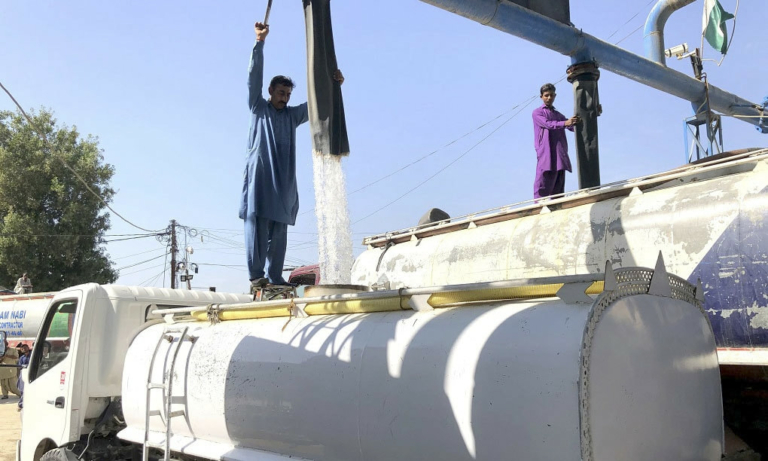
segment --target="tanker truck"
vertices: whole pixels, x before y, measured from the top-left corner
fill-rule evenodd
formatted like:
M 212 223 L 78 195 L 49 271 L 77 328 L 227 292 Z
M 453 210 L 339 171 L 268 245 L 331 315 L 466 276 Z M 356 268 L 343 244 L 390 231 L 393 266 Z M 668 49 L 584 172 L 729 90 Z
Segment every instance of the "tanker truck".
M 37 335 L 43 317 L 49 303 L 55 293 L 36 293 L 21 295 L 16 294 L 0 296 L 0 331 L 5 331 L 8 342 L 14 346 L 19 342 L 31 345 Z M 57 347 L 61 347 L 63 338 L 69 336 L 70 323 L 68 318 L 62 318 L 60 323 L 55 326 L 55 331 L 50 339 Z
M 17 460 L 298 460 L 607 460 L 719 460 L 723 451 L 723 419 L 715 337 L 702 304 L 703 289 L 667 272 L 660 258 L 654 268 L 624 267 L 614 270 L 610 262 L 598 273 L 398 289 L 321 286 L 300 297 L 255 301 L 231 295 L 87 284 L 62 291 L 51 302 L 27 371 L 22 437 L 17 447 Z M 48 327 L 57 315 L 75 315 L 68 354 L 47 365 L 41 349 Z
M 26 310 L 22 336 L 36 338 L 28 368 L 22 370 L 22 378 L 25 382 L 24 397 L 24 421 L 21 439 L 17 444 L 16 459 L 34 460 L 71 459 L 73 453 L 52 450 L 78 440 L 86 429 L 101 420 L 103 429 L 115 424 L 113 418 L 122 418 L 119 403 L 120 389 L 125 352 L 137 329 L 163 321 L 151 312 L 159 307 L 190 306 L 203 306 L 213 303 L 236 303 L 251 299 L 245 295 L 90 284 L 86 284 L 67 289 L 54 294 L 17 296 L 16 307 L 24 306 Z M 91 450 L 98 450 L 103 440 L 91 438 Z M 116 459 L 107 455 L 104 459 Z
M 768 149 L 748 149 L 718 155 L 666 172 L 570 193 L 544 201 L 521 203 L 365 238 L 368 249 L 357 258 L 352 273 L 352 283 L 364 285 L 383 284 L 393 289 L 435 285 L 601 272 L 606 259 L 618 266 L 649 266 L 660 249 L 671 272 L 694 284 L 701 280 L 705 298 L 704 306 L 715 333 L 723 385 L 726 423 L 755 449 L 768 456 L 768 292 Z

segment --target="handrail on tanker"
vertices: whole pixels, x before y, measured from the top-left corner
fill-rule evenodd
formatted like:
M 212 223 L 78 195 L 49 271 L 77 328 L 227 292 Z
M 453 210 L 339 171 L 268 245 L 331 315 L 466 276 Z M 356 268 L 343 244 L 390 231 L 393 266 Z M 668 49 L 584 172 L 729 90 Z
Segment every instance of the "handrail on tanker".
M 220 308 L 230 310 L 273 307 L 284 306 L 287 302 L 292 301 L 296 304 L 326 303 L 331 302 L 354 300 L 372 300 L 396 297 L 404 297 L 453 292 L 494 289 L 502 289 L 523 287 L 544 286 L 602 282 L 606 275 L 602 273 L 593 273 L 580 275 L 557 276 L 501 281 L 450 285 L 415 288 L 404 288 L 396 290 L 384 290 L 347 294 L 332 295 L 306 298 L 296 298 L 267 301 L 221 305 Z M 181 314 L 202 310 L 200 306 L 159 309 L 151 311 L 156 315 Z

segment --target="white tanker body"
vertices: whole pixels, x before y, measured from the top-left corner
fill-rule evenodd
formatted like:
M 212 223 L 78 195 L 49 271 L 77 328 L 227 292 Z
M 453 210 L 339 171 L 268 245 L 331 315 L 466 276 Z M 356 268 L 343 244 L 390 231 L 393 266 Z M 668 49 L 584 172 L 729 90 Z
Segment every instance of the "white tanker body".
M 603 293 L 590 297 L 583 292 L 601 292 L 602 276 L 562 277 L 545 280 L 378 292 L 311 299 L 303 298 L 232 306 L 163 310 L 157 312 L 200 319 L 149 326 L 136 337 L 126 354 L 122 390 L 122 406 L 127 427 L 118 434 L 121 439 L 147 448 L 146 457 L 161 456 L 169 446 L 174 459 L 251 460 L 488 460 L 511 459 L 540 460 L 719 460 L 722 452 L 722 410 L 715 340 L 694 288 L 682 279 L 667 275 L 662 266 L 655 271 L 628 268 L 608 275 Z
M 568 194 L 564 197 L 501 208 L 463 217 L 370 237 L 363 242 L 370 247 L 356 260 L 352 273 L 352 283 L 398 288 L 599 272 L 607 259 L 619 266 L 648 266 L 660 249 L 671 271 L 694 284 L 701 280 L 706 301 L 704 305 L 715 333 L 721 370 L 727 425 L 765 458 L 768 454 L 768 306 L 768 149 L 752 149 L 715 156 L 671 171 Z
M 353 268 L 352 283 L 370 285 L 386 280 L 391 288 L 424 286 L 600 272 L 606 259 L 619 266 L 648 266 L 654 264 L 656 252 L 661 251 L 670 271 L 695 284 L 700 279 L 704 287 L 706 306 L 719 346 L 721 363 L 736 365 L 768 365 L 768 173 L 768 149 L 712 157 L 703 162 L 644 178 L 639 178 L 587 191 L 578 191 L 563 198 L 494 210 L 437 224 L 391 232 L 365 239 L 369 249 L 358 257 Z

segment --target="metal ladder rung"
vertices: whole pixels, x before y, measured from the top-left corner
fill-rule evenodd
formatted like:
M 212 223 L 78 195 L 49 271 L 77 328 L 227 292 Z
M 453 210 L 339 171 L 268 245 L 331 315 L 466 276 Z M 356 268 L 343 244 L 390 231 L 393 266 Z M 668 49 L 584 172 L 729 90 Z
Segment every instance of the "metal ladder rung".
M 189 327 L 184 327 L 179 330 L 173 329 L 167 329 L 163 331 L 154 350 L 152 358 L 150 362 L 147 380 L 145 431 L 142 461 L 149 461 L 149 447 L 164 451 L 163 461 L 170 461 L 170 453 L 169 448 L 172 435 L 171 428 L 171 418 L 186 415 L 185 410 L 171 411 L 175 399 L 172 391 L 175 365 L 182 343 L 186 340 L 193 344 L 196 338 L 187 335 Z M 149 422 L 150 416 L 162 416 L 162 410 L 150 410 L 151 401 L 150 394 L 151 389 L 162 389 L 165 401 L 164 406 L 167 417 L 165 423 L 165 442 L 160 444 L 149 441 L 150 426 Z M 167 379 L 164 374 L 162 383 L 151 382 L 152 372 L 158 350 L 163 341 L 169 342 L 168 353 L 172 357 L 168 366 L 169 372 Z M 173 349 L 173 344 L 177 338 L 179 343 Z M 174 334 L 181 335 L 175 338 Z

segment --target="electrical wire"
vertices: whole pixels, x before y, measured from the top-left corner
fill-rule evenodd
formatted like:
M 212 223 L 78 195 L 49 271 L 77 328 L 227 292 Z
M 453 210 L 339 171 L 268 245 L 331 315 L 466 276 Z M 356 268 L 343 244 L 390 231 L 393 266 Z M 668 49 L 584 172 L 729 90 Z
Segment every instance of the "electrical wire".
M 242 268 L 247 267 L 243 264 L 227 264 L 207 263 L 196 263 L 200 266 L 206 266 L 227 267 L 235 267 Z
M 81 175 L 68 164 L 61 155 L 54 155 L 85 187 L 90 193 L 94 196 L 107 208 L 122 220 L 133 227 L 146 232 L 159 232 L 159 230 L 151 230 L 137 225 L 115 210 L 112 206 L 90 187 L 90 185 L 83 179 Z M 6 87 L 0 81 L 0 86 L 11 99 L 37 135 L 47 146 L 52 154 L 56 152 L 55 148 L 35 125 L 19 103 Z
M 444 145 L 426 154 L 390 173 L 358 188 L 348 193 L 347 196 L 355 194 L 383 181 L 412 166 L 451 146 L 456 143 L 482 129 L 502 117 L 515 110 L 516 106 L 496 116 L 474 129 L 467 132 Z M 299 214 L 299 216 L 305 215 L 314 211 L 315 207 Z
M 165 255 L 160 255 L 140 262 L 134 263 L 115 270 L 118 271 L 118 272 L 122 270 L 138 266 L 158 259 L 162 258 L 166 255 L 164 254 Z
M 628 24 L 633 20 L 646 8 L 657 1 L 658 0 L 651 0 L 641 9 L 631 17 L 604 40 L 608 40 L 618 33 L 621 29 L 622 28 Z
M 108 243 L 126 241 L 141 239 L 146 238 L 155 237 L 159 234 L 149 234 L 147 235 L 132 237 L 121 238 L 108 240 L 104 240 L 104 243 Z
M 406 192 L 388 203 L 362 218 L 355 221 L 351 225 L 355 225 L 364 220 L 374 215 L 397 202 L 408 195 L 421 187 L 457 162 L 472 151 L 495 133 L 513 119 L 534 101 L 538 97 L 534 96 L 514 107 L 518 107 L 522 104 L 522 107 L 510 117 L 488 134 L 445 166 L 416 186 L 410 189 Z
M 114 260 L 119 260 L 137 256 L 145 254 L 155 252 L 162 251 L 164 250 L 162 248 L 157 248 L 153 249 L 141 252 L 115 258 L 110 258 Z M 165 250 L 163 251 L 168 251 L 166 250 L 168 249 Z
M 152 276 L 147 279 L 139 284 L 140 285 L 138 286 L 153 285 L 158 278 L 162 275 L 163 275 L 164 271 L 159 272 L 161 273 Z
M 162 267 L 165 264 L 159 264 L 152 266 L 136 270 L 128 273 L 120 274 L 119 273 L 119 277 L 123 277 L 136 274 L 139 273 L 149 270 Z
M 145 237 L 154 236 L 158 234 L 106 234 L 102 235 L 92 234 L 18 234 L 0 233 L 0 237 L 103 237 Z
M 164 267 L 163 272 L 163 281 L 162 279 L 163 284 L 162 285 L 164 289 L 165 285 L 166 271 L 168 267 L 167 262 L 167 257 L 170 252 L 169 253 L 168 248 L 166 248 L 165 258 L 163 266 Z
M 613 44 L 616 45 L 617 45 L 621 43 L 628 38 L 633 35 L 645 26 L 641 25 L 634 30 L 623 38 L 615 43 Z

